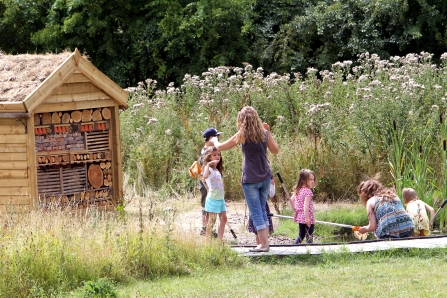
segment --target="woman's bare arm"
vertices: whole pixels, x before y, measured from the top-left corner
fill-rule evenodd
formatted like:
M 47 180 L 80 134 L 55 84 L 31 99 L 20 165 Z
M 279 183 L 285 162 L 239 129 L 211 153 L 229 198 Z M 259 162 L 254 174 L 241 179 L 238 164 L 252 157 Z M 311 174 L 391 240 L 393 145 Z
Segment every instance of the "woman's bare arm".
M 223 151 L 228 150 L 236 146 L 237 146 L 236 138 L 236 134 L 235 134 L 227 140 L 222 143 L 218 141 L 218 138 L 216 137 L 211 138 L 211 140 L 210 140 L 219 151 Z

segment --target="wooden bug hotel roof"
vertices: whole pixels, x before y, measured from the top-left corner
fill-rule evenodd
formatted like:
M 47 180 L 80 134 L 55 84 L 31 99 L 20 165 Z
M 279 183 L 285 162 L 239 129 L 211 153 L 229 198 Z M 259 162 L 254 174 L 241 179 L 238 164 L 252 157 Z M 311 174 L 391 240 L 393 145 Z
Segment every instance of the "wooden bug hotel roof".
M 31 112 L 65 82 L 71 76 L 75 73 L 81 73 L 87 77 L 95 85 L 116 102 L 123 109 L 127 108 L 127 102 L 128 94 L 120 87 L 100 71 L 93 65 L 76 49 L 73 53 L 69 52 L 65 52 L 58 54 L 38 54 L 6 55 L 0 51 L 0 111 L 1 109 L 1 104 L 7 105 L 7 103 L 23 103 L 27 112 Z

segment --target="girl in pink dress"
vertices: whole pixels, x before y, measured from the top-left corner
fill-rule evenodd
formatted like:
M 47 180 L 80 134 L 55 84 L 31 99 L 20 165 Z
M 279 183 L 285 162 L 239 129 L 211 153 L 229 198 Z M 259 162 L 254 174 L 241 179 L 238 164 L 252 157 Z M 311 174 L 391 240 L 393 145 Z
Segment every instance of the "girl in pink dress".
M 302 242 L 305 236 L 307 243 L 312 243 L 313 241 L 314 224 L 315 224 L 314 214 L 313 195 L 311 188 L 314 188 L 316 184 L 316 178 L 314 172 L 310 170 L 306 169 L 302 169 L 299 173 L 298 181 L 294 188 L 294 192 L 292 196 L 292 200 L 294 204 L 294 221 L 299 224 L 299 232 L 294 244 L 298 244 Z

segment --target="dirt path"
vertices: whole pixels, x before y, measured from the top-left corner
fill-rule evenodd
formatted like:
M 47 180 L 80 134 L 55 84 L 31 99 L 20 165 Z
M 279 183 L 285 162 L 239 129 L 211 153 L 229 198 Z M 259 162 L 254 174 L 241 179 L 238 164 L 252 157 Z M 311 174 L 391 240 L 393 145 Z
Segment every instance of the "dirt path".
M 245 245 L 250 244 L 256 244 L 254 233 L 249 233 L 246 227 L 247 225 L 249 212 L 244 202 L 231 202 L 227 204 L 227 213 L 228 223 L 235 233 L 238 239 L 234 238 L 227 226 L 224 234 L 224 240 L 231 244 Z M 185 232 L 194 233 L 199 235 L 202 226 L 201 209 L 196 210 L 180 214 L 178 222 L 182 224 L 180 226 Z M 292 244 L 294 239 L 282 236 L 270 236 L 269 240 L 270 244 Z M 275 217 L 273 219 L 273 225 L 278 224 Z M 272 211 L 273 207 L 271 207 Z

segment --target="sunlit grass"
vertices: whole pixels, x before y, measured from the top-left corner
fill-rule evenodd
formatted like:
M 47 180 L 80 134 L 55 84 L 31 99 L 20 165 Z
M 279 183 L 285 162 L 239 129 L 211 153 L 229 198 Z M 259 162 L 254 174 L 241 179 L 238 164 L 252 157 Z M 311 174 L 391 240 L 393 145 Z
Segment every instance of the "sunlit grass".
M 315 255 L 306 255 L 277 258 L 263 258 L 256 261 L 252 260 L 250 265 L 237 269 L 222 269 L 191 276 L 161 279 L 156 282 L 139 282 L 118 289 L 121 297 L 204 297 L 383 297 L 441 297 L 446 287 L 444 268 L 447 257 L 446 249 L 419 250 L 421 249 L 405 249 L 371 253 L 346 253 Z
M 7 226 L 2 231 L 0 239 L 1 246 L 0 263 L 0 292 L 3 297 L 54 296 L 83 286 L 85 282 L 107 278 L 115 283 L 126 283 L 136 280 L 151 280 L 169 276 L 179 276 L 193 274 L 198 271 L 225 267 L 240 266 L 243 260 L 227 246 L 215 241 L 209 241 L 176 229 L 174 225 L 178 210 L 176 206 L 183 204 L 175 200 L 162 202 L 152 194 L 152 198 L 133 198 L 142 201 L 136 213 L 101 212 L 95 209 L 66 211 L 56 209 L 50 212 L 37 210 L 26 214 L 3 214 L 2 221 Z

